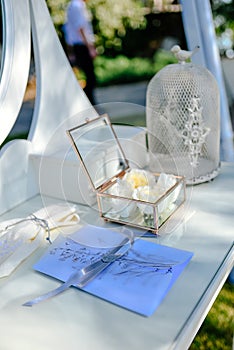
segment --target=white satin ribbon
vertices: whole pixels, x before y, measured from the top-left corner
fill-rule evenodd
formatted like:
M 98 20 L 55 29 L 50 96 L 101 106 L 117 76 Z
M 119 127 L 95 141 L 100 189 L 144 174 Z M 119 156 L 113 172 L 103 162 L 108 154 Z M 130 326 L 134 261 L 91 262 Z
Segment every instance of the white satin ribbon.
M 59 204 L 53 205 L 41 209 L 33 213 L 32 218 L 36 216 L 39 220 L 30 220 L 30 217 L 26 218 L 20 218 L 0 223 L 0 278 L 10 275 L 17 267 L 17 266 L 33 253 L 39 246 L 41 246 L 48 233 L 45 228 L 45 225 L 40 225 L 40 218 L 47 223 L 50 232 L 53 231 L 53 238 L 60 233 L 59 228 L 76 225 L 79 223 L 80 219 L 75 206 L 68 207 L 67 205 Z

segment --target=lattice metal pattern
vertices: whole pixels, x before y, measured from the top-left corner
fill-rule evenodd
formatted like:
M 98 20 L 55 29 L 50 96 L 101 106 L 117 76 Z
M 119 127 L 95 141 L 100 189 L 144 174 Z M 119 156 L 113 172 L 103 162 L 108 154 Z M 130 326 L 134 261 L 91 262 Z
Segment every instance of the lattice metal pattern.
M 217 175 L 219 166 L 220 122 L 220 116 L 219 93 L 216 81 L 212 74 L 206 68 L 190 63 L 185 63 L 181 64 L 173 64 L 165 67 L 153 77 L 148 86 L 147 90 L 146 111 L 149 142 L 150 164 L 150 170 L 155 171 L 184 175 L 188 184 L 204 182 L 211 179 Z

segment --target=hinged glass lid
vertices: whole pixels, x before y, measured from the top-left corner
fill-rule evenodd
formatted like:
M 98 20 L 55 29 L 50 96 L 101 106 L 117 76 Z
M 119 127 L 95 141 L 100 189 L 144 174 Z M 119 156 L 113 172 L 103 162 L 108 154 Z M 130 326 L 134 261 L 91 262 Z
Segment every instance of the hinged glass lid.
M 80 125 L 69 130 L 67 132 L 71 139 L 73 146 L 81 161 L 94 189 L 96 190 L 109 182 L 128 169 L 128 164 L 112 126 L 108 116 L 104 115 L 95 119 L 89 120 L 84 124 Z

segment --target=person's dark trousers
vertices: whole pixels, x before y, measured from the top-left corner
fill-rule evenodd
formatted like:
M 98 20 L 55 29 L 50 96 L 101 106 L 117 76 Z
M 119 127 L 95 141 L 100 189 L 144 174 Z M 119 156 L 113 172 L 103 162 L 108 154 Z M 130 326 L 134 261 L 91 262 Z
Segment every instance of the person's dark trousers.
M 86 76 L 86 85 L 84 89 L 84 90 L 92 105 L 95 105 L 94 90 L 96 83 L 96 79 L 94 71 L 94 66 L 92 57 L 90 56 L 88 48 L 84 45 L 80 44 L 75 44 L 74 47 L 74 52 L 76 59 L 78 67 L 83 70 Z

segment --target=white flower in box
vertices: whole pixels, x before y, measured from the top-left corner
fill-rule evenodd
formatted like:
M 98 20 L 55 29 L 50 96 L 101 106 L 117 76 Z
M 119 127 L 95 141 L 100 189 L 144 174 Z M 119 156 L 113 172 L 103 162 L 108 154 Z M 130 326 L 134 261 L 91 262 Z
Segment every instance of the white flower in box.
M 124 176 L 123 180 L 127 181 L 131 185 L 133 189 L 137 188 L 140 186 L 153 186 L 155 183 L 155 176 L 151 173 L 144 170 L 138 169 L 132 169 L 131 171 L 126 173 Z
M 164 173 L 159 176 L 157 183 L 153 186 L 141 186 L 137 188 L 133 191 L 133 198 L 138 200 L 147 202 L 154 203 L 173 186 L 176 184 L 176 179 L 172 175 L 164 174 Z M 179 190 L 173 192 L 159 203 L 158 208 L 159 214 L 162 215 L 165 210 L 170 210 L 171 205 L 175 202 L 179 194 Z M 142 213 L 148 215 L 153 215 L 153 207 L 149 205 L 145 205 L 139 202 L 138 206 Z
M 129 217 L 133 212 L 136 208 L 136 204 L 131 201 L 126 201 L 121 199 L 115 198 L 113 198 L 112 201 L 113 207 L 115 211 L 115 213 L 119 215 L 124 218 Z M 123 179 L 118 178 L 116 183 L 111 187 L 111 194 L 117 197 L 122 197 L 131 199 L 132 197 L 132 185 L 127 181 Z

